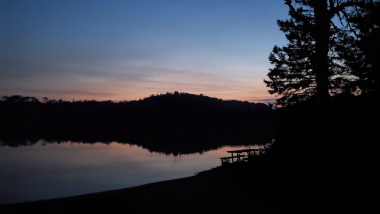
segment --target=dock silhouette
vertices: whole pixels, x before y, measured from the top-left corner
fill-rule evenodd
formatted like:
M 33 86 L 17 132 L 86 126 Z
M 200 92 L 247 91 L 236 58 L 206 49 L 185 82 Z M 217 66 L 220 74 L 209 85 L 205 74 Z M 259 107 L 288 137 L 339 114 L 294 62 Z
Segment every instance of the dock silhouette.
M 265 151 L 265 149 L 244 149 L 240 150 L 234 150 L 228 151 L 226 152 L 231 154 L 232 155 L 228 157 L 224 157 L 220 158 L 221 160 L 222 165 L 225 165 L 231 163 L 244 161 L 247 162 L 253 158 L 256 157 L 261 156 Z

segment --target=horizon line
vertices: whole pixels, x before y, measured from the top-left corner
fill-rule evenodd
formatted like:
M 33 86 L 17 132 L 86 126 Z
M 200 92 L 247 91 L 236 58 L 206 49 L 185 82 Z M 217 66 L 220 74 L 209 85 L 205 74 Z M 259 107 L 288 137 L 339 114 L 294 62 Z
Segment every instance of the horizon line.
M 90 101 L 103 102 L 107 101 L 116 102 L 130 102 L 142 100 L 148 98 L 152 96 L 158 96 L 168 94 L 173 94 L 177 92 L 180 94 L 187 94 L 201 96 L 218 99 L 225 101 L 237 101 L 241 102 L 258 103 L 262 103 L 266 104 L 275 103 L 277 99 L 273 98 L 266 98 L 260 97 L 262 98 L 253 99 L 252 101 L 235 99 L 225 99 L 217 97 L 209 96 L 203 93 L 198 94 L 185 92 L 173 91 L 175 92 L 171 92 L 152 94 L 150 95 L 142 98 L 136 99 L 132 99 L 128 100 L 124 99 L 78 99 L 74 98 L 70 99 L 60 99 L 56 98 L 50 99 L 48 97 L 44 96 L 33 96 L 17 94 L 9 95 L 2 95 L 0 98 L 1 99 L 4 97 L 20 96 L 25 97 L 31 97 L 35 98 L 39 101 L 44 100 L 42 99 L 47 98 L 49 100 L 54 100 L 59 101 L 59 100 L 67 102 L 86 101 Z

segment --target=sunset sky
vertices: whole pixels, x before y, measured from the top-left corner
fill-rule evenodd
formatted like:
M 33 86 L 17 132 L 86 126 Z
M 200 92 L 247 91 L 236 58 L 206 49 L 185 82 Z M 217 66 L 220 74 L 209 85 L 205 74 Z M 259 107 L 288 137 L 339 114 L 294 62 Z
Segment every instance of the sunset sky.
M 119 0 L 45 0 L 0 0 L 0 96 L 20 95 L 69 100 L 136 100 L 150 95 L 177 91 L 204 95 L 225 99 L 259 102 L 266 102 L 276 97 L 268 94 L 263 80 L 271 67 L 268 57 L 274 45 L 286 45 L 285 37 L 276 24 L 276 19 L 286 19 L 288 11 L 282 0 Z

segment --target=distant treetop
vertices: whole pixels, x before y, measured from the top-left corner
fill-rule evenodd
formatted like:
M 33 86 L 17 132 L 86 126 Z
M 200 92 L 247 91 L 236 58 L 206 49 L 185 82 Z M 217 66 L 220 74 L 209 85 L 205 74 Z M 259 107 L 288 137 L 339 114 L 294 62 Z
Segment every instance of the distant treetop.
M 182 104 L 189 105 L 215 105 L 222 106 L 225 108 L 248 107 L 263 108 L 267 108 L 271 105 L 260 103 L 251 103 L 247 101 L 229 100 L 223 100 L 218 98 L 206 96 L 203 94 L 199 94 L 199 95 L 181 92 L 175 91 L 174 93 L 170 92 L 153 95 L 153 94 L 148 97 L 141 99 L 137 101 L 127 101 L 119 102 L 120 104 L 137 103 L 143 104 L 168 105 L 174 104 L 178 105 Z M 15 103 L 31 103 L 54 104 L 67 104 L 71 103 L 76 104 L 85 103 L 89 104 L 112 103 L 118 104 L 110 100 L 106 101 L 85 100 L 69 101 L 65 101 L 61 99 L 57 100 L 43 97 L 41 103 L 37 98 L 33 97 L 17 95 L 12 96 L 3 96 L 0 100 L 0 102 Z

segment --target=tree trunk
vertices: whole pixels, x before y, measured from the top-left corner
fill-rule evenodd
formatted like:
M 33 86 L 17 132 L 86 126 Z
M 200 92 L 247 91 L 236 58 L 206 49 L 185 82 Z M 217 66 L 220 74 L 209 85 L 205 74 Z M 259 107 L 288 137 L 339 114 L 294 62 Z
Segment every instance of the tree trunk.
M 316 41 L 315 46 L 314 66 L 314 70 L 316 77 L 317 94 L 317 98 L 318 106 L 322 109 L 326 107 L 329 97 L 329 88 L 328 84 L 329 80 L 329 69 L 328 54 L 329 48 L 330 26 L 330 20 L 328 8 L 327 0 L 312 0 L 313 4 L 316 23 L 316 27 L 315 38 Z

